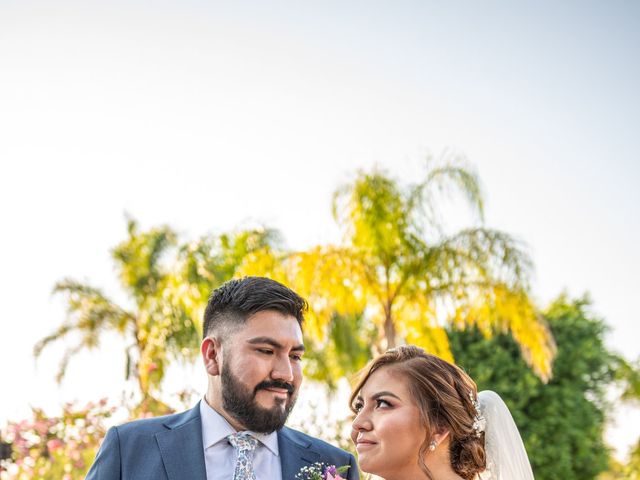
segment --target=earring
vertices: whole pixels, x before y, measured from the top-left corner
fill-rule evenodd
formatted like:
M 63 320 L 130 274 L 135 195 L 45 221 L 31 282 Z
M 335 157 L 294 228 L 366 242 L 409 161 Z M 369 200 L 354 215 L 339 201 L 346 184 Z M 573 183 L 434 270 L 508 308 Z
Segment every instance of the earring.
M 433 439 L 430 443 L 429 447 L 429 451 L 433 451 L 435 450 L 437 446 L 437 442 L 434 440 Z

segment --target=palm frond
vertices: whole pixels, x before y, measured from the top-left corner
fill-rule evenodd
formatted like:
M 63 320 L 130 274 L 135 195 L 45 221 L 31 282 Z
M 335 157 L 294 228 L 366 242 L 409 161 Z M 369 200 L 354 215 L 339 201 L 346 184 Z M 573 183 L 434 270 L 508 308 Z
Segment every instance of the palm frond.
M 61 341 L 72 334 L 77 335 L 77 344 L 67 349 L 60 363 L 57 379 L 61 380 L 71 357 L 79 351 L 85 348 L 95 348 L 98 344 L 103 331 L 112 330 L 124 335 L 128 326 L 135 321 L 135 317 L 131 314 L 117 305 L 96 288 L 71 279 L 64 279 L 56 284 L 53 293 L 66 295 L 66 305 L 67 315 L 62 324 L 51 333 L 37 342 L 34 347 L 34 356 L 39 357 L 47 346 L 53 342 Z
M 155 294 L 158 284 L 167 273 L 161 261 L 169 248 L 176 244 L 177 234 L 168 226 L 155 227 L 145 232 L 139 232 L 135 221 L 129 220 L 129 238 L 115 247 L 112 251 L 112 256 L 116 260 L 120 273 L 120 278 L 125 287 L 131 290 L 135 298 L 139 301 L 146 296 Z
M 474 209 L 481 219 L 484 219 L 484 197 L 477 174 L 468 168 L 458 164 L 449 163 L 433 169 L 429 171 L 427 177 L 424 182 L 425 189 L 435 188 L 447 195 L 452 195 L 455 190 L 464 195 L 469 205 Z
M 466 165 L 461 157 L 448 158 L 443 154 L 444 159 L 436 166 L 428 168 L 424 180 L 408 187 L 405 202 L 406 207 L 405 211 L 420 234 L 433 230 L 439 235 L 443 234 L 443 221 L 441 214 L 439 200 L 441 196 L 451 199 L 456 195 L 461 195 L 465 198 L 473 213 L 477 215 L 482 222 L 484 218 L 484 196 L 477 173 Z
M 443 239 L 440 243 L 429 248 L 426 253 L 424 270 L 430 273 L 430 284 L 433 289 L 442 289 L 442 285 L 451 285 L 457 283 L 464 286 L 486 282 L 494 283 L 498 281 L 506 284 L 515 289 L 529 289 L 529 280 L 533 267 L 531 259 L 522 243 L 508 234 L 496 230 L 481 228 L 471 228 L 459 232 L 450 237 Z

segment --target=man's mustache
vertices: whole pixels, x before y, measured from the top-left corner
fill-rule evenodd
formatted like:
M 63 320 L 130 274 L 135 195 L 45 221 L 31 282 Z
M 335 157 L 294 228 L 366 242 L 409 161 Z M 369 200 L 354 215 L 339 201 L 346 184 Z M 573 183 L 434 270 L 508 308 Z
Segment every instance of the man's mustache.
M 254 390 L 255 395 L 259 390 L 273 388 L 286 389 L 289 395 L 293 394 L 294 390 L 294 386 L 286 382 L 278 381 L 263 381 L 256 386 Z

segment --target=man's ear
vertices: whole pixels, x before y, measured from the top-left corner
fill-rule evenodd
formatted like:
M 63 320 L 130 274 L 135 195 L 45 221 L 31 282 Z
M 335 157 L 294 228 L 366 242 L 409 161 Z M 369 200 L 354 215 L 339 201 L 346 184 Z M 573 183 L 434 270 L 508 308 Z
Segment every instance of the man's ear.
M 201 352 L 204 362 L 205 368 L 208 374 L 212 376 L 216 376 L 220 374 L 222 356 L 221 345 L 220 341 L 215 337 L 209 336 L 204 338 L 201 344 Z

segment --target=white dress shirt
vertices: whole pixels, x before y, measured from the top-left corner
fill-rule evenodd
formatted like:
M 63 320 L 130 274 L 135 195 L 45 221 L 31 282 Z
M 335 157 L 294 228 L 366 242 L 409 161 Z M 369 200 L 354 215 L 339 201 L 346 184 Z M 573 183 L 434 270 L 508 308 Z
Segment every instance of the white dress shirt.
M 236 433 L 235 429 L 203 399 L 200 403 L 200 412 L 202 424 L 202 434 L 207 480 L 229 480 L 233 479 L 237 455 L 236 450 L 231 446 L 226 437 L 231 434 Z M 258 442 L 253 459 L 253 466 L 257 480 L 282 480 L 282 475 L 278 445 L 277 433 L 264 434 L 249 432 Z

